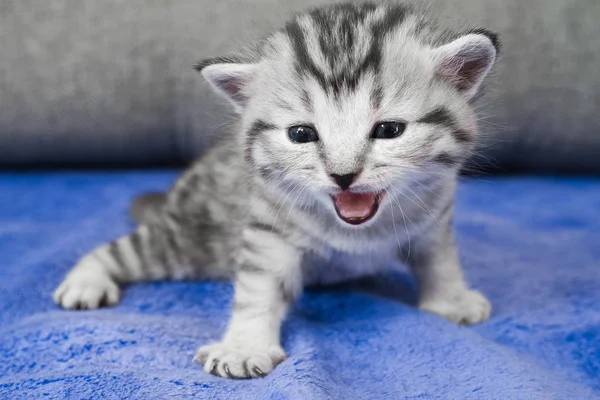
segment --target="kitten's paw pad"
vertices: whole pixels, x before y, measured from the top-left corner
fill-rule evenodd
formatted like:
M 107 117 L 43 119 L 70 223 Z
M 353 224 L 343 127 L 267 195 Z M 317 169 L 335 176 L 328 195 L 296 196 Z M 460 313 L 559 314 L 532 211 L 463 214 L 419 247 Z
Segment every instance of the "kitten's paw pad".
M 477 291 L 473 290 L 468 290 L 452 298 L 436 298 L 423 300 L 420 304 L 421 309 L 437 314 L 453 322 L 460 324 L 473 324 L 485 321 L 490 317 L 491 311 L 491 307 L 490 302 L 486 299 L 484 295 Z
M 54 302 L 66 309 L 94 309 L 105 306 L 113 306 L 118 303 L 120 295 L 120 290 L 117 284 L 108 277 L 86 277 L 75 274 L 66 278 L 56 290 L 53 295 Z
M 218 376 L 236 379 L 241 379 L 263 377 L 269 373 L 281 362 L 287 357 L 284 351 L 280 346 L 273 346 L 262 351 L 257 349 L 244 346 L 236 346 L 220 342 L 204 346 L 199 349 L 194 359 L 204 365 L 204 370 L 209 373 Z

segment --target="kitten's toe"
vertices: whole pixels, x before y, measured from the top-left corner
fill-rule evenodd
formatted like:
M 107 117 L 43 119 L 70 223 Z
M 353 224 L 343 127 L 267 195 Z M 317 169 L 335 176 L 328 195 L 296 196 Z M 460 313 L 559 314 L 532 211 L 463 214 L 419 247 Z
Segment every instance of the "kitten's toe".
M 113 280 L 108 277 L 88 277 L 75 274 L 66 278 L 56 290 L 53 295 L 54 302 L 66 309 L 93 309 L 105 306 L 112 306 L 118 303 L 120 294 L 120 290 L 117 284 Z
M 424 299 L 420 304 L 421 309 L 437 314 L 453 322 L 460 324 L 475 324 L 489 319 L 491 312 L 491 307 L 490 302 L 486 299 L 484 295 L 477 291 L 473 290 L 467 290 L 457 295 L 449 298 L 444 297 Z
M 286 358 L 285 353 L 281 347 L 275 346 L 261 350 L 257 348 L 252 348 L 244 346 L 226 344 L 221 342 L 204 346 L 199 349 L 194 359 L 204 364 L 204 370 L 209 373 L 218 376 L 235 379 L 242 379 L 263 377 L 269 373 L 281 362 Z

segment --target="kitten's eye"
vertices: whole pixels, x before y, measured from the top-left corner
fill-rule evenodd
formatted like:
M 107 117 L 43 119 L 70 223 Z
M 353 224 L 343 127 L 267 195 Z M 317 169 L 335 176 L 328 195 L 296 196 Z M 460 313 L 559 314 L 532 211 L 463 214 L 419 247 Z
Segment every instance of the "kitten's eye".
M 288 135 L 291 140 L 296 143 L 301 143 L 314 142 L 319 140 L 318 135 L 315 129 L 309 126 L 295 126 L 288 129 Z
M 377 139 L 390 139 L 395 138 L 399 136 L 403 133 L 406 128 L 406 124 L 401 122 L 383 122 L 377 125 L 376 125 L 370 138 Z

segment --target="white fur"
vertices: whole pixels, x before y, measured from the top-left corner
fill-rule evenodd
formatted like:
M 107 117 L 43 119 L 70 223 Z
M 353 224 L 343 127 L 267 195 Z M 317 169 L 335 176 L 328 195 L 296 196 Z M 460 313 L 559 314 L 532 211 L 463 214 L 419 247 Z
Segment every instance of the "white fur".
M 458 323 L 478 323 L 490 317 L 490 304 L 482 294 L 469 288 L 463 276 L 451 228 L 452 206 L 459 164 L 470 152 L 473 143 L 457 135 L 476 135 L 476 117 L 470 101 L 496 58 L 496 51 L 489 37 L 473 33 L 441 45 L 415 33 L 422 20 L 411 14 L 382 37 L 372 33 L 371 24 L 385 24 L 390 7 L 382 6 L 368 12 L 362 22 L 346 25 L 335 7 L 329 9 L 331 23 L 321 25 L 307 14 L 297 18 L 297 28 L 307 49 L 306 57 L 299 59 L 297 43 L 282 30 L 270 36 L 254 62 L 215 64 L 205 67 L 202 73 L 217 92 L 229 100 L 240 115 L 240 125 L 230 143 L 213 148 L 179 180 L 170 194 L 165 208 L 184 222 L 199 218 L 203 226 L 223 226 L 220 237 L 199 236 L 195 225 L 185 231 L 185 223 L 173 221 L 165 210 L 166 226 L 154 225 L 153 229 L 180 229 L 179 252 L 183 247 L 190 254 L 178 254 L 186 265 L 170 265 L 170 277 L 192 276 L 223 277 L 232 275 L 231 264 L 235 265 L 235 293 L 232 317 L 222 341 L 201 347 L 195 357 L 208 373 L 239 378 L 264 376 L 286 357 L 280 343 L 280 328 L 289 304 L 299 295 L 304 284 L 333 282 L 386 270 L 401 260 L 409 264 L 419 283 L 421 308 Z M 119 289 L 115 282 L 162 278 L 168 275 L 163 262 L 172 251 L 155 247 L 159 240 L 150 241 L 150 230 L 142 225 L 136 232 L 144 247 L 154 247 L 140 260 L 136 258 L 129 237 L 119 239 L 117 246 L 130 275 L 123 274 L 106 245 L 80 260 L 55 293 L 55 301 L 65 307 L 96 308 L 104 297 L 110 305 L 118 301 Z M 350 191 L 382 193 L 377 215 L 357 227 L 338 218 L 331 197 L 341 191 L 330 175 L 359 173 Z M 352 32 L 354 46 L 350 52 L 334 51 L 321 44 L 323 29 Z M 372 128 L 384 120 L 406 123 L 404 134 L 394 139 L 371 139 Z M 288 128 L 298 125 L 312 125 L 318 133 L 318 143 L 294 143 L 288 136 Z M 377 65 L 360 71 L 360 63 L 373 46 L 381 47 Z M 190 270 L 189 260 L 202 263 L 202 275 Z M 323 86 L 339 78 L 353 82 L 337 85 L 335 90 Z M 348 78 L 353 69 L 361 72 L 358 80 Z M 474 62 L 473 67 L 462 71 L 463 62 Z M 467 88 L 460 74 L 470 73 Z M 158 262 L 150 255 L 165 250 Z M 324 36 L 336 44 L 334 35 L 326 31 Z M 210 259 L 201 251 L 209 247 Z
M 464 156 L 469 149 L 454 140 L 441 127 L 416 123 L 418 119 L 436 107 L 443 106 L 450 110 L 463 130 L 475 132 L 475 116 L 468 102 L 489 70 L 486 66 L 474 86 L 465 93 L 454 92 L 449 85 L 435 81 L 438 60 L 448 58 L 469 46 L 492 65 L 495 55 L 490 40 L 480 35 L 469 35 L 439 49 L 429 49 L 408 34 L 410 23 L 384 45 L 384 62 L 380 76 L 366 74 L 354 90 L 336 98 L 324 92 L 315 78 L 307 75 L 300 84 L 294 72 L 294 56 L 288 40 L 275 41 L 273 54 L 262 61 L 246 90 L 253 93 L 242 113 L 242 134 L 259 117 L 282 128 L 259 137 L 259 144 L 250 150 L 256 166 L 268 166 L 275 162 L 286 167 L 285 175 L 268 183 L 279 187 L 282 211 L 292 225 L 303 228 L 292 235 L 293 240 L 325 257 L 339 257 L 339 252 L 353 254 L 344 258 L 343 271 L 338 274 L 333 270 L 324 271 L 305 264 L 302 268 L 304 282 L 330 283 L 336 280 L 373 272 L 392 263 L 399 247 L 405 248 L 411 239 L 424 241 L 423 237 L 432 237 L 425 246 L 412 243 L 413 266 L 421 288 L 420 308 L 440 315 L 454 322 L 471 324 L 483 321 L 490 316 L 491 305 L 479 292 L 470 290 L 464 280 L 450 231 L 439 228 L 450 223 L 449 215 L 434 223 L 429 215 L 453 196 L 455 171 L 427 164 L 431 156 L 443 152 Z M 277 307 L 277 298 L 263 307 L 276 307 L 246 320 L 235 312 L 223 341 L 200 349 L 197 358 L 205 363 L 205 370 L 224 376 L 223 366 L 226 359 L 234 376 L 241 372 L 240 362 L 262 362 L 261 368 L 272 369 L 267 357 L 260 361 L 260 354 L 281 353 L 278 336 L 283 310 Z M 337 218 L 329 195 L 339 190 L 328 174 L 343 174 L 359 171 L 360 175 L 353 188 L 366 191 L 388 191 L 375 218 L 359 227 L 350 226 Z M 400 139 L 369 142 L 369 135 L 376 121 L 406 121 L 408 127 Z M 300 145 L 289 140 L 286 131 L 288 126 L 309 124 L 317 128 L 326 162 L 313 143 Z M 315 66 L 326 70 L 326 59 L 319 52 L 318 38 L 307 18 L 300 20 Z M 379 109 L 373 109 L 370 96 L 377 80 L 383 83 L 384 97 Z M 307 90 L 314 109 L 307 111 L 301 101 L 302 90 Z M 312 208 L 313 219 L 295 211 L 299 207 Z M 273 265 L 289 269 L 292 264 L 284 257 Z M 421 200 L 430 190 L 439 190 L 438 198 Z M 278 106 L 282 97 L 293 108 L 294 112 Z M 265 287 L 263 292 L 266 298 L 276 292 Z M 243 289 L 236 285 L 236 296 L 244 297 Z M 423 186 L 413 183 L 429 179 L 429 183 Z M 428 148 L 433 136 L 440 137 Z M 372 147 L 364 160 L 366 146 Z M 377 168 L 378 164 L 388 164 L 388 168 Z M 213 365 L 215 358 L 222 361 Z
M 99 307 L 101 299 L 105 298 L 107 305 L 111 306 L 118 303 L 120 295 L 120 290 L 118 286 L 109 275 L 104 264 L 94 253 L 87 255 L 80 261 L 56 290 L 53 296 L 55 302 L 61 305 L 65 308 L 71 309 L 77 307 L 94 309 Z

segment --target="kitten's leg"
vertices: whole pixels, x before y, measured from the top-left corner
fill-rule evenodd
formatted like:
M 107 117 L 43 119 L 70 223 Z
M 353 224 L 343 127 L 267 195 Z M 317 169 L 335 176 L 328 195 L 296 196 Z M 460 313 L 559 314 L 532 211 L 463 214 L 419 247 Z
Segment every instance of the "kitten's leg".
M 470 290 L 464 279 L 455 244 L 453 233 L 451 228 L 452 206 L 449 206 L 428 235 L 420 239 L 413 247 L 408 258 L 408 263 L 417 278 L 420 292 L 419 307 L 424 310 L 440 315 L 454 322 L 462 324 L 473 324 L 487 320 L 491 312 L 490 302 L 478 291 Z
M 280 327 L 288 307 L 301 290 L 300 264 L 301 252 L 267 227 L 256 226 L 245 231 L 242 245 L 237 262 L 238 267 L 235 279 L 235 292 L 232 313 L 226 333 L 221 341 L 201 347 L 198 351 L 195 359 L 204 364 L 204 368 L 207 372 L 224 377 L 237 378 L 261 377 L 267 374 L 280 362 L 285 359 L 286 355 L 280 344 Z
M 120 294 L 119 284 L 140 281 L 157 280 L 175 276 L 180 268 L 180 256 L 174 230 L 158 225 L 141 225 L 132 233 L 101 246 L 84 256 L 68 274 L 62 283 L 56 290 L 53 296 L 55 302 L 65 308 L 76 309 L 90 309 L 118 304 Z

